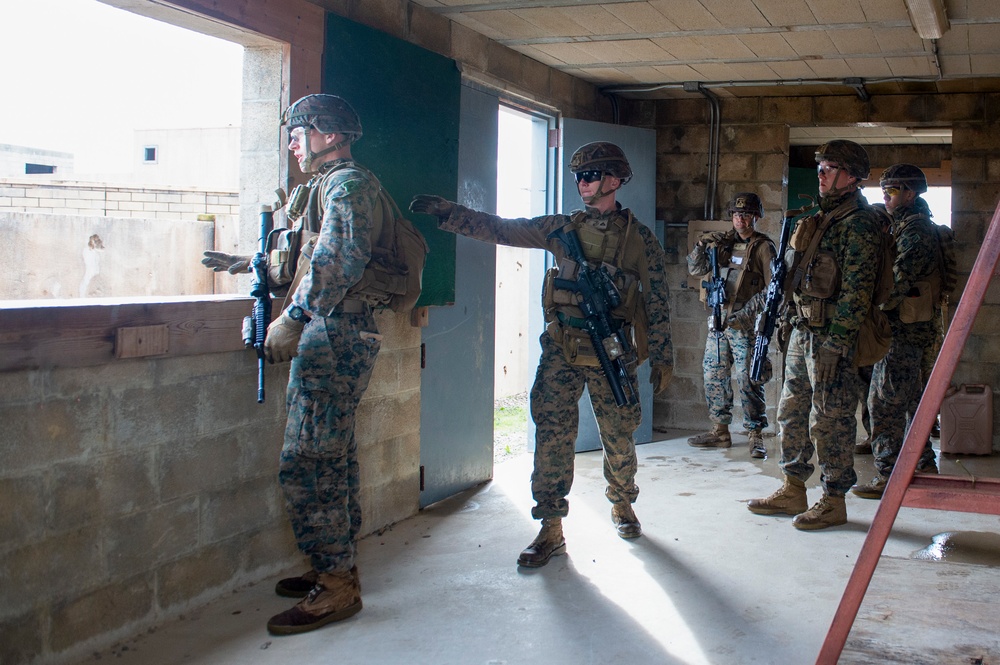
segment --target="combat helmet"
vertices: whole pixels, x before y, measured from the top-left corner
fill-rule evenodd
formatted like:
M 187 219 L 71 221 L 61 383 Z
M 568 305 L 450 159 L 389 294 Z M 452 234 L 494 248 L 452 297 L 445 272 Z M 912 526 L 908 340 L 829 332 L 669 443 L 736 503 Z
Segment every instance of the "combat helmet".
M 362 137 L 362 129 L 359 117 L 347 101 L 337 96 L 328 94 L 313 94 L 303 97 L 288 107 L 283 115 L 281 124 L 290 127 L 313 127 L 323 134 L 342 133 L 351 135 L 355 141 Z
M 892 165 L 883 171 L 880 177 L 880 186 L 884 188 L 895 186 L 914 191 L 918 194 L 926 193 L 927 189 L 927 184 L 926 177 L 921 169 L 913 165 L 904 163 Z
M 573 174 L 588 171 L 601 171 L 621 180 L 622 185 L 626 184 L 631 178 L 633 174 L 627 159 L 620 147 L 612 143 L 603 141 L 598 141 L 585 144 L 577 149 L 573 154 L 570 161 L 570 170 Z
M 763 212 L 762 203 L 758 195 L 752 192 L 740 192 L 735 195 L 729 203 L 727 207 L 727 214 L 731 215 L 737 212 L 749 213 L 758 218 L 763 217 Z
M 867 179 L 870 174 L 870 162 L 868 154 L 862 146 L 855 142 L 848 140 L 832 140 L 818 147 L 815 153 L 815 159 L 817 163 L 824 161 L 834 162 L 840 165 L 852 176 L 862 181 Z

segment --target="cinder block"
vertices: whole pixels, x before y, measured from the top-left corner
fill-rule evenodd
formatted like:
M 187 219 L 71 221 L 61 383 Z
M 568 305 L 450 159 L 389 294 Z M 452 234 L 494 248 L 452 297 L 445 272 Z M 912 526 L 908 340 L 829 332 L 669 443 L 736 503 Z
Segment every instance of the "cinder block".
M 812 124 L 813 110 L 813 97 L 764 97 L 761 101 L 761 118 L 771 120 L 777 120 L 791 126 Z
M 0 557 L 0 576 L 5 582 L 0 588 L 0 616 L 9 616 L 28 611 L 33 608 L 46 606 L 51 601 L 70 597 L 98 586 L 108 574 L 101 552 L 100 528 L 94 526 L 88 526 L 62 533 L 40 540 L 17 546 Z M 52 584 L 55 579 L 59 580 L 59 584 Z
M 5 551 L 18 545 L 39 540 L 44 533 L 46 491 L 43 483 L 38 475 L 27 475 L 19 477 L 8 477 L 0 478 L 0 505 L 5 507 L 0 513 L 0 551 Z
M 194 599 L 206 598 L 216 595 L 230 583 L 233 578 L 239 575 L 244 541 L 240 538 L 234 538 L 202 548 L 190 554 L 164 564 L 156 572 L 156 601 L 160 612 L 184 605 Z
M 53 651 L 62 651 L 93 637 L 140 623 L 151 616 L 154 610 L 154 600 L 151 575 L 142 575 L 114 583 L 82 596 L 70 598 L 53 607 L 50 627 L 49 642 Z
M 164 503 L 153 508 L 107 521 L 103 536 L 103 548 L 107 563 L 107 569 L 114 578 L 121 578 L 141 574 L 154 566 L 171 560 L 193 551 L 199 546 L 199 510 L 200 502 L 196 497 Z
M 99 395 L 69 399 L 51 399 L 27 404 L 6 402 L 0 405 L 0 422 L 4 422 L 4 436 L 0 438 L 0 453 L 5 461 L 4 470 L 6 474 L 17 474 L 24 471 L 46 467 L 64 460 L 75 459 L 89 451 L 101 450 L 107 437 L 106 427 L 107 419 L 104 399 Z
M 6 665 L 26 665 L 38 661 L 45 647 L 42 638 L 45 630 L 46 618 L 45 612 L 37 607 L 23 613 L 12 615 L 4 614 L 0 621 L 0 661 Z
M 195 390 L 188 386 L 168 386 L 153 389 L 131 388 L 115 393 L 107 402 L 109 424 L 107 432 L 109 445 L 116 450 L 133 450 L 173 440 L 181 432 L 189 432 L 192 437 L 205 433 L 202 427 L 209 425 L 202 420 L 203 412 L 213 405 L 219 406 L 219 401 L 203 394 L 204 390 Z M 214 386 L 216 390 L 221 390 L 221 386 Z M 216 392 L 216 396 L 226 392 Z
M 235 482 L 239 463 L 243 451 L 236 432 L 228 431 L 201 437 L 183 437 L 158 447 L 156 473 L 159 496 L 162 501 L 172 501 L 176 499 L 195 497 L 201 493 L 230 486 Z
M 728 152 L 720 154 L 719 158 L 718 177 L 720 181 L 739 180 L 751 180 L 754 176 L 754 155 L 751 153 L 741 153 Z
M 54 464 L 49 472 L 50 479 L 47 484 L 49 493 L 45 521 L 48 528 L 58 531 L 99 523 L 101 514 L 100 510 L 97 475 L 103 459 L 98 457 L 84 462 L 73 462 Z
M 300 564 L 305 571 L 309 568 L 309 563 L 298 550 L 289 522 L 286 517 L 281 517 L 273 526 L 248 534 L 246 545 L 243 555 L 244 567 L 248 574 L 253 574 L 257 571 L 268 570 L 283 570 L 293 565 Z
M 517 52 L 496 42 L 491 41 L 488 45 L 488 63 L 487 72 L 505 81 L 516 83 L 521 81 L 522 60 L 526 57 Z
M 484 36 L 458 23 L 450 22 L 451 40 L 451 56 L 460 62 L 482 72 L 487 70 L 489 61 L 488 50 L 490 40 Z
M 272 525 L 284 515 L 283 509 L 284 505 L 275 477 L 265 479 L 256 479 L 220 490 L 205 493 L 201 502 L 201 533 L 200 542 L 204 544 L 216 543 L 238 535 L 253 532 L 263 527 Z
M 422 6 L 415 3 L 406 3 L 409 14 L 409 40 L 424 48 L 449 57 L 451 53 L 451 20 Z
M 843 95 L 839 96 L 815 97 L 814 122 L 818 124 L 835 124 L 840 125 L 868 121 L 868 105 L 855 95 Z
M 735 97 L 721 100 L 720 105 L 721 116 L 726 123 L 733 123 L 737 124 L 750 123 L 757 123 L 761 121 L 761 103 L 760 98 L 754 97 L 741 98 Z M 775 116 L 763 116 L 770 120 Z M 779 116 L 778 118 L 784 120 Z

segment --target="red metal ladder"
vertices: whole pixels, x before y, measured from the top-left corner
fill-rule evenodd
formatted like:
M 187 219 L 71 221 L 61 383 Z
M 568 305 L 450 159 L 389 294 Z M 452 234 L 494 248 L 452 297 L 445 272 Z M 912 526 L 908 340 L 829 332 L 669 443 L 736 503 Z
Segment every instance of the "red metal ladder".
M 915 469 L 966 343 L 988 287 L 994 275 L 1000 253 L 1000 203 L 998 203 L 984 240 L 928 381 L 927 386 L 913 418 L 912 423 L 824 643 L 816 661 L 816 665 L 836 665 L 841 654 L 896 517 L 901 506 L 984 514 L 1000 515 L 1000 479 L 915 474 Z

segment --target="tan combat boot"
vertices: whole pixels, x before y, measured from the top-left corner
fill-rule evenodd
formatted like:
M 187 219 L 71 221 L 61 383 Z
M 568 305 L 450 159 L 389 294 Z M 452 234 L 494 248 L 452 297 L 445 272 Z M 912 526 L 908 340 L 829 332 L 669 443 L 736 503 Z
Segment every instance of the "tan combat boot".
M 862 485 L 855 485 L 850 491 L 857 496 L 869 499 L 881 499 L 884 493 L 888 479 L 880 474 L 877 474 L 869 483 Z
M 276 583 L 275 592 L 278 596 L 298 598 L 306 597 L 318 581 L 318 573 L 314 570 L 310 570 L 300 576 L 294 577 L 282 578 Z M 357 567 L 353 566 L 350 572 L 354 578 L 358 583 L 358 588 L 360 593 L 360 585 Z
M 749 433 L 749 441 L 750 457 L 757 459 L 764 459 L 766 456 L 766 448 L 764 444 L 762 432 L 758 430 L 751 430 Z
M 633 539 L 641 536 L 641 526 L 633 510 L 631 503 L 627 502 L 619 502 L 612 505 L 612 521 L 616 528 L 619 537 L 626 539 Z
M 846 503 L 844 496 L 832 496 L 825 493 L 822 498 L 808 510 L 796 516 L 792 523 L 795 528 L 802 530 L 818 530 L 847 523 Z
M 786 475 L 783 486 L 770 496 L 760 499 L 751 499 L 747 505 L 749 510 L 757 514 L 769 515 L 774 514 L 782 514 L 797 515 L 806 511 L 808 507 L 805 483 L 794 477 Z
M 352 572 L 344 573 L 319 573 L 316 584 L 306 597 L 290 609 L 271 618 L 267 624 L 268 631 L 275 635 L 286 635 L 307 632 L 333 622 L 345 619 L 359 612 L 362 608 L 362 604 L 358 580 Z
M 694 447 L 707 448 L 731 448 L 732 442 L 728 424 L 715 424 L 710 432 L 692 437 L 688 438 L 688 444 Z
M 551 557 L 566 554 L 566 545 L 561 524 L 561 518 L 544 518 L 539 533 L 529 546 L 522 551 L 518 559 L 518 565 L 526 567 L 541 567 L 547 564 Z

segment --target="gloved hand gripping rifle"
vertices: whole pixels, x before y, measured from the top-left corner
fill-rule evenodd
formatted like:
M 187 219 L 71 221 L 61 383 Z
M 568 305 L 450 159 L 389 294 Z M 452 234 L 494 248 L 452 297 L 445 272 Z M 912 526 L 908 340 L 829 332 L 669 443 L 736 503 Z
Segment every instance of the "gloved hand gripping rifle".
M 701 282 L 706 290 L 706 301 L 708 306 L 712 307 L 712 330 L 715 334 L 717 339 L 717 361 L 721 362 L 721 337 L 723 330 L 723 320 L 722 309 L 726 302 L 725 289 L 725 280 L 721 277 L 718 259 L 718 246 L 714 244 L 708 248 L 708 256 L 711 268 L 711 280 Z
M 772 276 L 767 290 L 763 308 L 757 317 L 755 328 L 756 336 L 749 374 L 751 381 L 759 383 L 764 371 L 770 341 L 778 322 L 781 310 L 785 302 L 785 284 L 787 273 L 785 257 L 795 220 L 816 206 L 815 201 L 807 195 L 800 195 L 800 198 L 808 199 L 808 203 L 800 208 L 786 211 L 781 231 L 777 255 L 772 263 Z
M 622 323 L 616 323 L 611 314 L 612 310 L 621 304 L 621 295 L 604 266 L 594 269 L 588 264 L 576 231 L 571 224 L 550 233 L 548 238 L 555 238 L 563 244 L 569 257 L 578 265 L 577 280 L 555 278 L 553 286 L 578 293 L 578 306 L 584 315 L 585 324 L 598 360 L 619 407 L 638 404 L 639 395 L 628 374 L 629 362 L 635 363 L 635 355 L 622 330 Z

